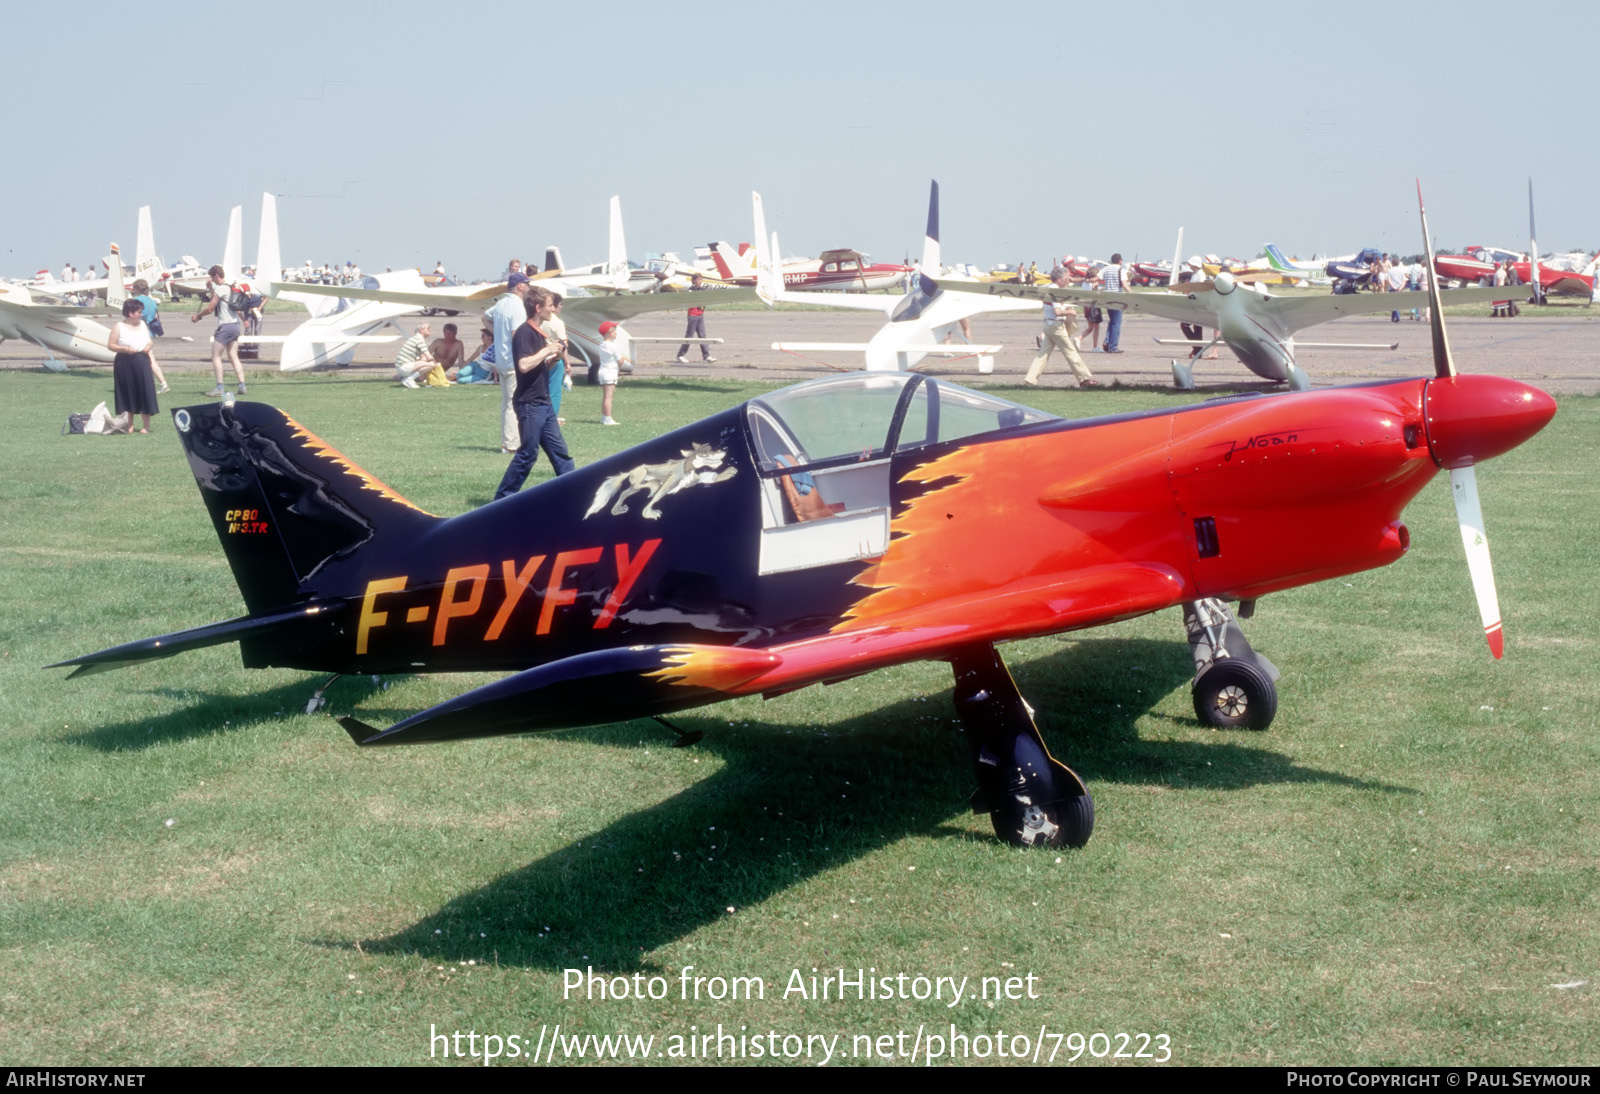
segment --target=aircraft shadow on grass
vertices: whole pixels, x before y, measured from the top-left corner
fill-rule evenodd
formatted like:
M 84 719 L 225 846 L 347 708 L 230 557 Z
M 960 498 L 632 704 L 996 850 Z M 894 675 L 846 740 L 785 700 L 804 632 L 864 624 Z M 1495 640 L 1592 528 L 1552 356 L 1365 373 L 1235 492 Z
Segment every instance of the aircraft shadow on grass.
M 303 712 L 312 689 L 323 678 L 311 676 L 273 688 L 244 694 L 212 694 L 195 689 L 149 688 L 141 693 L 173 700 L 194 700 L 192 704 L 155 717 L 135 718 L 64 736 L 61 740 L 107 752 L 132 751 L 208 736 L 222 730 L 235 731 L 266 722 L 284 720 Z M 367 677 L 350 677 L 339 682 L 338 702 L 352 704 L 381 689 L 381 685 L 372 685 Z M 344 734 L 330 722 L 328 731 Z
M 585 965 L 619 971 L 647 968 L 640 956 L 727 915 L 908 836 L 935 836 L 990 841 L 949 825 L 972 788 L 969 761 L 946 694 L 898 702 L 824 730 L 753 722 L 731 726 L 715 707 L 674 717 L 681 728 L 706 732 L 700 745 L 725 764 L 711 777 L 460 897 L 393 936 L 326 943 L 374 953 L 417 953 L 439 960 L 482 960 L 552 970 Z M 1401 788 L 1301 766 L 1243 732 L 1196 742 L 1142 741 L 1134 725 L 1161 697 L 1188 684 L 1193 664 L 1183 644 L 1136 639 L 1082 642 L 1019 666 L 1019 683 L 1040 711 L 1044 735 L 1089 782 L 1160 783 L 1182 789 L 1238 789 L 1266 783 L 1323 782 L 1364 790 L 1404 792 Z M 638 723 L 583 732 L 587 738 L 623 748 L 638 742 Z

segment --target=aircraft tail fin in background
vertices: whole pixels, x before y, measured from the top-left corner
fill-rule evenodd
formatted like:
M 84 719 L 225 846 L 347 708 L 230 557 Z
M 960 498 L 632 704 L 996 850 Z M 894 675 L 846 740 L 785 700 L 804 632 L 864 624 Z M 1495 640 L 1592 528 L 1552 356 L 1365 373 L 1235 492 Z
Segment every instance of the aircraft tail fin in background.
M 1275 243 L 1267 243 L 1266 248 L 1262 248 L 1267 254 L 1267 265 L 1281 273 L 1289 273 L 1295 277 L 1308 277 L 1316 272 L 1315 268 L 1316 264 L 1309 266 L 1303 262 L 1297 262 L 1290 258 L 1286 258 L 1282 248 Z
M 939 213 L 939 187 L 937 181 L 933 180 L 930 186 L 928 213 L 923 253 L 919 269 L 922 275 L 931 278 L 937 278 L 943 275 L 940 236 Z
M 384 535 L 408 542 L 439 519 L 412 505 L 275 407 L 242 401 L 233 405 L 207 404 L 174 410 L 174 422 L 205 503 L 247 607 L 253 615 L 281 610 L 316 597 L 320 570 Z
M 128 298 L 120 252 L 117 244 L 113 243 L 110 246 L 110 254 L 107 259 L 108 275 L 106 302 L 109 308 L 120 311 L 123 304 Z
M 153 289 L 158 283 L 165 267 L 155 249 L 150 207 L 146 205 L 139 208 L 135 258 L 134 275 L 136 279 L 144 279 Z
M 242 206 L 235 206 L 231 209 L 222 263 L 225 279 L 230 285 L 235 283 L 240 279 L 242 271 Z
M 769 246 L 764 209 L 760 193 L 752 191 L 754 246 L 758 294 L 770 304 L 772 300 L 781 299 L 783 292 L 783 284 L 779 268 L 776 232 L 772 235 Z
M 275 196 L 269 192 L 262 192 L 262 206 L 255 271 L 255 278 L 260 284 L 254 287 L 265 296 L 276 296 L 271 284 L 281 279 L 283 275 Z
M 261 217 L 253 288 L 264 295 L 303 306 L 313 318 L 337 313 L 344 304 L 339 298 L 292 291 L 274 290 L 272 284 L 283 277 L 279 228 L 275 194 L 263 191 Z
M 545 256 L 543 272 L 548 273 L 556 273 L 564 268 L 563 258 L 558 245 L 550 244 L 545 250 Z
M 757 273 L 754 260 L 759 247 L 750 247 L 744 250 L 736 250 L 729 242 L 718 240 L 709 245 L 712 260 L 718 276 L 725 280 L 735 280 L 741 277 L 747 278 Z
M 610 200 L 609 208 L 608 243 L 608 258 L 605 272 L 614 279 L 618 287 L 626 287 L 629 277 L 629 273 L 619 196 L 613 195 Z

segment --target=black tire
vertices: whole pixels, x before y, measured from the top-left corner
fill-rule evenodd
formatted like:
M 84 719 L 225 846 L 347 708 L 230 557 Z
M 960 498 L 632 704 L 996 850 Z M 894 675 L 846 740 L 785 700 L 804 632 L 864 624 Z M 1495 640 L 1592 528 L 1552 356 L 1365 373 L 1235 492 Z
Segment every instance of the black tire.
M 1015 846 L 1044 848 L 1083 847 L 1092 835 L 1094 820 L 1093 800 L 1088 792 L 1070 799 L 1045 806 L 1023 806 L 1013 803 L 991 814 L 992 825 L 998 838 Z
M 1225 659 L 1214 662 L 1198 679 L 1193 690 L 1194 707 L 1198 720 L 1219 729 L 1242 728 L 1258 731 L 1267 729 L 1275 717 L 1278 701 L 1275 685 L 1267 673 L 1249 660 Z

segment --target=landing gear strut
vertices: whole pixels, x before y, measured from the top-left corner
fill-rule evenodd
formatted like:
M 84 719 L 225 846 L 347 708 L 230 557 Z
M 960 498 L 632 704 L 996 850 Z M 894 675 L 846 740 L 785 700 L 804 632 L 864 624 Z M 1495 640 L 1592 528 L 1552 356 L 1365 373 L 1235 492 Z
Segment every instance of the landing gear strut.
M 979 789 L 973 797 L 974 812 L 989 812 L 997 836 L 1016 846 L 1082 847 L 1092 835 L 1094 816 L 1092 798 L 1078 775 L 1050 756 L 1033 720 L 1032 713 L 993 646 L 986 644 L 962 648 L 952 659 L 955 680 L 954 701 L 970 745 Z
M 1196 669 L 1193 691 L 1194 709 L 1201 722 L 1219 728 L 1268 729 L 1277 711 L 1277 695 L 1274 682 L 1280 675 L 1274 665 L 1251 648 L 1226 602 L 1210 598 L 1184 604 L 1184 621 Z M 1247 617 L 1253 609 L 1253 601 L 1241 606 L 1241 614 Z

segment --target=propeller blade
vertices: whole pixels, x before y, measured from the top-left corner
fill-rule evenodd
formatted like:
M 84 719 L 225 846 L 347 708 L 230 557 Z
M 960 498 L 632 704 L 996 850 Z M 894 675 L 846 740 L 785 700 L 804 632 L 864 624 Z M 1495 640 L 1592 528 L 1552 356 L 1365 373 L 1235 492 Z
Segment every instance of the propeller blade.
M 1503 632 L 1493 575 L 1489 547 L 1485 532 L 1474 469 L 1471 465 L 1450 470 L 1452 492 L 1471 578 L 1489 648 L 1496 659 L 1503 657 Z
M 1419 180 L 1417 186 L 1419 209 L 1424 245 L 1431 317 L 1432 348 L 1437 378 L 1443 379 L 1457 375 L 1450 351 L 1445 329 L 1438 275 Z
M 1543 295 L 1540 282 L 1539 250 L 1537 246 L 1534 216 L 1533 191 L 1530 177 L 1528 184 L 1529 198 L 1530 246 L 1530 253 L 1529 260 L 1533 295 L 1531 302 L 1540 302 Z

